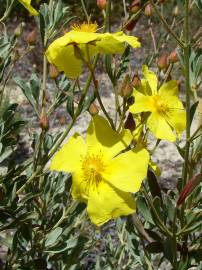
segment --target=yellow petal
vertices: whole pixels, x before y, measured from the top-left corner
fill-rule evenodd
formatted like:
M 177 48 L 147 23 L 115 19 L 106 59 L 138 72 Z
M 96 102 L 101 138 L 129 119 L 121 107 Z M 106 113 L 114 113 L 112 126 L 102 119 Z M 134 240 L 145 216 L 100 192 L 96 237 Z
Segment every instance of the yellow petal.
M 134 149 L 136 150 L 131 150 L 119 155 L 113 159 L 111 161 L 106 168 L 106 169 L 102 175 L 106 181 L 120 190 L 128 192 L 137 192 L 140 188 L 142 182 L 145 177 L 146 177 L 149 160 L 149 154 L 147 150 L 145 149 L 140 149 L 142 150 Z
M 134 104 L 133 104 L 129 107 L 129 111 L 134 114 L 137 113 L 150 111 L 150 112 L 154 111 L 154 109 L 152 105 L 153 104 L 151 96 L 148 96 L 144 95 L 138 91 L 134 90 L 134 96 L 135 100 Z
M 90 42 L 92 42 L 100 38 L 101 38 L 100 35 L 101 34 L 89 32 L 85 32 L 75 31 L 73 30 L 69 32 L 68 35 L 70 39 L 70 42 L 80 44 L 86 44 Z
M 73 199 L 78 200 L 78 201 L 87 203 L 88 198 L 89 194 L 89 187 L 84 179 L 83 175 L 82 170 L 77 170 L 76 172 L 72 173 L 72 192 L 71 192 Z
M 143 65 L 142 70 L 143 75 L 146 80 L 148 84 L 151 89 L 153 95 L 156 94 L 157 94 L 157 90 L 158 80 L 156 75 L 153 71 L 149 70 L 147 66 L 145 65 Z
M 31 6 L 31 0 L 18 0 L 29 12 L 31 15 L 36 16 L 39 14 L 38 11 Z
M 82 68 L 82 61 L 75 56 L 74 46 L 72 45 L 68 45 L 70 42 L 69 35 L 67 34 L 62 37 L 54 41 L 48 48 L 46 52 L 46 54 L 47 58 L 50 63 L 55 65 L 59 70 L 60 71 L 64 71 L 67 77 L 75 78 L 80 75 Z
M 147 125 L 150 130 L 154 135 L 157 138 L 170 141 L 173 142 L 176 140 L 176 137 L 172 130 L 170 126 L 167 122 L 164 117 L 163 117 L 157 113 L 153 112 L 149 117 L 147 121 Z
M 109 54 L 121 54 L 123 53 L 125 48 L 124 43 L 120 41 L 113 36 L 113 34 L 107 33 L 105 35 L 104 33 L 101 40 L 96 42 L 96 44 L 97 48 L 100 53 Z
M 160 93 L 158 94 L 165 97 L 176 96 L 178 95 L 178 86 L 176 81 L 175 80 L 171 80 L 163 84 L 160 88 L 158 93 Z
M 50 168 L 51 170 L 69 172 L 69 173 L 77 171 L 81 169 L 81 158 L 85 156 L 86 154 L 86 146 L 85 142 L 81 136 L 77 133 L 76 133 L 69 139 L 67 143 L 63 145 L 61 149 L 56 153 L 52 160 Z
M 184 109 L 173 109 L 168 115 L 168 117 L 166 119 L 168 122 L 174 129 L 178 134 L 178 135 L 182 135 L 180 134 L 185 130 L 186 126 L 186 111 L 185 113 Z
M 119 41 L 124 43 L 124 42 L 128 43 L 131 47 L 136 48 L 137 48 L 141 47 L 141 43 L 139 42 L 137 37 L 125 35 L 123 32 L 117 32 L 119 33 L 115 33 L 114 36 L 118 41 L 119 39 Z
M 93 152 L 97 152 L 101 150 L 106 157 L 111 158 L 118 154 L 121 150 L 125 149 L 130 143 L 132 140 L 132 136 L 129 130 L 123 130 L 120 134 L 114 131 L 110 126 L 107 120 L 101 116 L 97 115 L 92 118 L 87 131 L 87 141 L 88 149 Z
M 100 184 L 97 188 L 93 188 L 90 190 L 88 203 L 87 210 L 89 216 L 92 222 L 98 226 L 100 226 L 110 220 L 121 216 L 125 216 L 134 213 L 136 208 L 134 199 L 130 193 L 123 192 L 118 190 L 118 189 L 112 187 L 108 184 L 103 181 Z

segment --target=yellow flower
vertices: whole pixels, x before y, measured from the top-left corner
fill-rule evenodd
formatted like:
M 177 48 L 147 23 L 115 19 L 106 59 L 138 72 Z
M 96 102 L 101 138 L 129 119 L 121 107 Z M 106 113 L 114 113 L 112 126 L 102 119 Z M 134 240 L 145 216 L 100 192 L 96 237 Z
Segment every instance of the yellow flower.
M 135 149 L 119 154 L 124 149 L 130 144 L 132 137 L 129 130 L 123 130 L 120 134 L 112 130 L 108 123 L 103 117 L 96 115 L 92 119 L 88 128 L 87 133 L 86 141 L 78 134 L 73 135 L 69 140 L 53 158 L 50 169 L 58 171 L 68 172 L 72 174 L 72 195 L 74 199 L 87 203 L 87 211 L 90 218 L 93 223 L 99 226 L 111 219 L 124 215 L 129 215 L 135 211 L 135 203 L 133 198 L 131 192 L 136 192 L 140 189 L 141 183 L 147 172 L 149 157 L 147 150 L 143 149 Z
M 176 136 L 175 131 L 179 137 L 185 129 L 186 123 L 186 114 L 182 103 L 178 97 L 178 86 L 176 81 L 171 80 L 163 84 L 157 92 L 157 88 L 158 82 L 157 77 L 147 66 L 143 66 L 143 73 L 144 79 L 141 80 L 141 86 L 136 90 L 135 88 L 134 91 L 135 103 L 129 108 L 130 112 L 134 114 L 142 112 L 151 112 L 147 120 L 147 125 L 150 130 L 156 137 L 160 139 L 164 139 L 172 142 L 176 140 Z
M 29 12 L 31 15 L 35 16 L 39 15 L 38 14 L 37 10 L 32 7 L 31 4 L 31 0 L 18 0 Z
M 114 54 L 119 54 L 123 53 L 125 46 L 125 41 L 134 48 L 140 47 L 140 43 L 136 37 L 126 35 L 122 32 L 112 33 L 96 33 L 97 29 L 97 23 L 84 23 L 80 25 L 74 25 L 71 31 L 67 33 L 63 36 L 55 40 L 48 48 L 46 52 L 46 55 L 50 63 L 55 65 L 60 71 L 64 71 L 68 77 L 75 78 L 81 74 L 82 68 L 83 59 L 87 61 L 93 57 L 95 53 Z M 82 56 L 78 55 L 82 53 Z

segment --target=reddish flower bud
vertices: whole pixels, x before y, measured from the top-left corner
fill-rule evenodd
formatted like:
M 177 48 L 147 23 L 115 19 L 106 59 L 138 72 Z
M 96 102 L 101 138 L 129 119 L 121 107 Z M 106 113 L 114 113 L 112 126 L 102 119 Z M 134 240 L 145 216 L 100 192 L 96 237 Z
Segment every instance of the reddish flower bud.
M 66 117 L 63 115 L 59 117 L 59 122 L 61 125 L 65 125 L 67 121 Z
M 127 74 L 124 79 L 120 87 L 119 91 L 119 95 L 123 97 L 123 98 L 127 98 L 130 97 L 133 91 L 133 87 L 130 81 L 130 78 L 128 74 Z
M 179 58 L 178 60 L 178 57 L 176 49 L 172 51 L 169 56 L 169 59 L 171 63 L 175 63 L 178 62 Z
M 135 130 L 136 126 L 135 122 L 131 113 L 129 113 L 125 123 L 124 126 L 125 129 L 129 129 L 131 132 Z
M 133 13 L 136 13 L 139 9 L 140 11 L 141 5 L 141 0 L 134 0 L 131 5 L 130 7 L 130 11 Z
M 50 78 L 55 79 L 57 78 L 59 74 L 58 70 L 55 65 L 52 65 L 52 63 L 49 67 L 49 74 Z
M 97 0 L 97 5 L 101 10 L 106 8 L 107 2 L 107 0 Z
M 166 54 L 164 54 L 160 56 L 157 62 L 157 65 L 160 70 L 164 70 L 167 69 L 169 63 L 168 62 L 168 55 Z
M 96 104 L 94 103 L 92 103 L 89 108 L 89 113 L 93 116 L 98 114 L 99 112 L 99 110 Z
M 139 78 L 138 74 L 135 74 L 133 77 L 132 81 L 132 85 L 134 88 L 138 88 L 140 86 L 141 82 L 140 78 Z
M 202 179 L 202 175 L 201 173 L 195 176 L 190 180 L 188 182 L 185 186 L 180 195 L 177 202 L 177 206 L 180 206 L 185 200 L 199 184 Z
M 153 8 L 151 4 L 147 4 L 145 8 L 145 11 L 144 12 L 147 17 L 148 17 L 152 16 L 153 12 Z
M 35 45 L 37 40 L 37 30 L 35 29 L 33 30 L 28 34 L 26 38 L 26 42 L 30 45 Z
M 127 22 L 126 23 L 124 27 L 127 31 L 132 31 L 136 25 L 138 20 L 137 17 L 136 19 L 130 20 Z
M 40 118 L 40 127 L 44 130 L 48 130 L 49 128 L 49 120 L 45 111 L 42 111 Z

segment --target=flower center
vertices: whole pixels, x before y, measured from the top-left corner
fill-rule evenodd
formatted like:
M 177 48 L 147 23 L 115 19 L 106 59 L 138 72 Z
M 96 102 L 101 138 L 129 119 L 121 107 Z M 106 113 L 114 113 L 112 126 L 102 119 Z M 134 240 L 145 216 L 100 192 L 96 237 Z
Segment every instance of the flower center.
M 154 107 L 156 108 L 157 112 L 164 115 L 169 112 L 169 108 L 168 105 L 164 99 L 159 95 L 154 95 L 156 96 L 153 96 Z
M 86 181 L 88 185 L 94 185 L 97 187 L 99 183 L 100 183 L 102 179 L 102 175 L 101 175 L 105 168 L 103 161 L 103 156 L 101 153 L 97 155 L 91 154 L 92 155 L 87 155 L 83 160 L 82 164 L 82 168 L 84 179 L 84 181 Z
M 93 33 L 97 31 L 98 26 L 96 22 L 95 23 L 87 22 L 87 23 L 85 22 L 81 24 L 75 24 L 72 26 L 72 30 L 80 32 L 91 32 Z

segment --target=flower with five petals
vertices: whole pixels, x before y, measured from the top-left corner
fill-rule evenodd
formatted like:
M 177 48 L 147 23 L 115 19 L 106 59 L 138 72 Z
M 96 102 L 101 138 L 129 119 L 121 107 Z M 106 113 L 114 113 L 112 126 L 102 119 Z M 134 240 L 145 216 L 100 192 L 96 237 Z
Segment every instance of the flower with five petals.
M 57 67 L 59 71 L 64 71 L 67 77 L 75 78 L 81 74 L 83 61 L 89 61 L 96 53 L 109 54 L 120 54 L 124 52 L 125 47 L 125 43 L 127 43 L 134 48 L 140 47 L 140 43 L 136 37 L 126 35 L 122 32 L 112 33 L 97 33 L 97 23 L 84 23 L 80 25 L 74 25 L 71 31 L 67 33 L 63 36 L 57 39 L 51 43 L 46 52 L 46 55 L 49 62 Z
M 178 96 L 178 86 L 176 80 L 171 80 L 165 83 L 157 90 L 158 81 L 155 73 L 149 70 L 147 66 L 143 66 L 143 73 L 144 79 L 141 80 L 141 85 L 136 89 L 134 89 L 134 93 L 135 103 L 131 105 L 129 109 L 131 113 L 135 114 L 143 112 L 150 112 L 150 113 L 147 119 L 146 124 L 149 129 L 158 139 L 162 139 L 167 140 L 172 142 L 176 140 L 176 135 L 180 136 L 185 129 L 186 123 L 186 114 L 183 105 Z
M 132 138 L 129 130 L 123 130 L 120 134 L 111 129 L 110 124 L 102 117 L 96 114 L 91 121 L 87 131 L 86 141 L 78 134 L 73 135 L 63 147 L 57 152 L 52 161 L 50 168 L 52 170 L 67 172 L 72 174 L 72 195 L 74 199 L 87 203 L 87 211 L 90 218 L 93 223 L 99 226 L 111 219 L 124 215 L 128 215 L 134 212 L 136 207 L 134 199 L 131 193 L 137 192 L 140 188 L 143 179 L 146 177 L 149 159 L 149 152 L 145 149 L 140 149 L 136 148 L 128 151 L 122 152 L 130 143 Z

